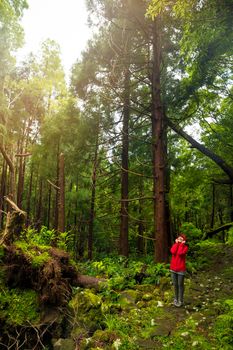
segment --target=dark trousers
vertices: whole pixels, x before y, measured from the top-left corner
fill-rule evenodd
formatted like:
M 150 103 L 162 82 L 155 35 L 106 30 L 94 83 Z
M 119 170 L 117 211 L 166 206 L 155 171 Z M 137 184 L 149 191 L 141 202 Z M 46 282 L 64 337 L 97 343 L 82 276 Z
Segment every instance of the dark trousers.
M 180 274 L 174 273 L 176 272 L 171 272 L 171 275 L 174 288 L 175 297 L 176 301 L 183 303 L 184 293 L 184 278 L 185 276 Z

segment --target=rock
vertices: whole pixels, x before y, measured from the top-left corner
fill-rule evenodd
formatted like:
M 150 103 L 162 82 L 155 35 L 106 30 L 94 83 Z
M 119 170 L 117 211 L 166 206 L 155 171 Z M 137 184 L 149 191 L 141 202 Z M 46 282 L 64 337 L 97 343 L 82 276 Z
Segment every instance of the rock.
M 135 304 L 140 298 L 140 293 L 138 291 L 132 290 L 126 290 L 122 292 L 121 291 L 121 295 L 120 300 L 125 301 L 127 303 L 131 304 Z
M 148 293 L 147 293 L 142 296 L 142 300 L 147 301 L 152 300 L 153 296 L 152 294 Z
M 65 339 L 61 338 L 57 340 L 54 340 L 53 345 L 54 350 L 75 350 L 76 348 L 76 346 L 73 340 L 74 339 L 68 339 L 70 338 Z

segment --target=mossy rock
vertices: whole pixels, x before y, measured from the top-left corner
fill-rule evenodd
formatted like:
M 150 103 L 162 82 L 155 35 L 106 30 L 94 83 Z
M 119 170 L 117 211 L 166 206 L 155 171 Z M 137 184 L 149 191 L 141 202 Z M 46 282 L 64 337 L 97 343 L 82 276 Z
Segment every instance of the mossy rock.
M 153 292 L 155 288 L 156 287 L 152 284 L 143 284 L 139 285 L 135 285 L 134 289 L 140 291 L 144 293 L 153 293 Z
M 113 346 L 114 343 L 119 337 L 117 333 L 108 329 L 104 330 L 97 330 L 91 338 L 88 338 L 84 339 L 80 342 L 80 346 L 79 349 L 82 350 L 92 350 L 96 349 L 101 350 L 99 349 L 109 350 L 116 349 Z
M 70 306 L 74 309 L 78 309 L 80 313 L 81 312 L 88 311 L 88 310 L 93 308 L 97 308 L 97 309 L 101 307 L 102 299 L 102 298 L 94 293 L 95 292 L 89 289 L 85 289 L 85 290 L 78 291 L 69 303 Z
M 165 290 L 170 288 L 171 286 L 171 278 L 169 277 L 164 276 L 160 278 L 159 285 L 160 290 Z
M 61 339 L 55 340 L 53 342 L 53 349 L 56 350 L 75 350 L 76 348 L 76 346 L 73 340 L 74 339 L 65 339 L 59 338 Z
M 141 293 L 136 290 L 126 290 L 120 293 L 122 294 L 120 295 L 119 300 L 120 305 L 128 306 L 133 305 L 139 300 L 140 300 Z
M 89 332 L 93 333 L 94 332 L 103 325 L 104 319 L 103 313 L 101 308 L 102 300 L 100 296 L 95 294 L 92 290 L 86 289 L 77 292 L 75 296 L 70 300 L 69 305 L 70 309 L 73 314 L 75 319 L 77 319 L 78 324 Z
M 106 330 L 97 330 L 92 337 L 92 340 L 97 340 L 103 342 L 105 342 L 107 344 L 112 343 L 119 337 L 116 332 L 113 331 L 108 329 L 104 329 Z
M 76 326 L 72 329 L 71 334 L 72 338 L 80 339 L 83 338 L 88 338 L 89 335 L 87 329 L 78 325 L 79 326 Z
M 106 301 L 107 302 L 102 302 L 101 307 L 101 311 L 103 314 L 110 313 L 114 313 L 122 311 L 123 307 L 124 306 L 120 303 L 113 303 Z
M 145 293 L 144 295 L 143 293 L 142 300 L 145 301 L 149 301 L 153 299 L 153 294 L 151 293 Z

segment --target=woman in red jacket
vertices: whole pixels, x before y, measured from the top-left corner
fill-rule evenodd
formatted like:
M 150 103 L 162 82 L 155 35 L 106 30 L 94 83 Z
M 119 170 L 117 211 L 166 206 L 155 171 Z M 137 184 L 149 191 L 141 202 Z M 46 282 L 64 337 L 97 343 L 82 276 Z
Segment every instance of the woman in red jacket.
M 186 237 L 184 234 L 180 234 L 173 245 L 170 250 L 172 254 L 171 262 L 170 264 L 170 268 L 174 290 L 175 294 L 174 305 L 178 307 L 182 306 L 184 302 L 183 298 L 184 296 L 184 279 L 186 270 L 186 266 L 185 262 L 186 258 L 186 255 L 188 251 L 188 247 L 186 244 Z

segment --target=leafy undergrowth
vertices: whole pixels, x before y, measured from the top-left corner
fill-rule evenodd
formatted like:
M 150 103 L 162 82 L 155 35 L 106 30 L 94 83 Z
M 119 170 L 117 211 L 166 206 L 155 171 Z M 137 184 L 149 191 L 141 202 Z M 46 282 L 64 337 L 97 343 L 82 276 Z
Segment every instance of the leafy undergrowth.
M 70 348 L 82 350 L 130 350 L 157 349 L 184 350 L 192 348 L 207 350 L 212 349 L 230 350 L 233 346 L 233 301 L 232 297 L 233 283 L 233 268 L 232 264 L 233 246 L 229 244 L 223 244 L 212 241 L 205 241 L 194 245 L 190 248 L 187 265 L 188 272 L 185 281 L 185 306 L 181 308 L 173 307 L 173 290 L 170 277 L 169 265 L 161 264 L 154 264 L 152 256 L 141 260 L 126 259 L 122 257 L 109 257 L 96 261 L 79 264 L 79 270 L 84 274 L 103 278 L 109 282 L 102 284 L 98 290 L 77 287 L 73 287 L 72 297 L 67 307 L 65 304 L 58 314 L 56 309 L 44 309 L 42 314 L 35 291 L 12 286 L 9 290 L 4 283 L 6 276 L 6 266 L 2 265 L 0 280 L 0 322 L 4 322 L 5 327 L 15 327 L 14 337 L 20 344 L 31 337 L 31 345 L 26 348 L 51 350 L 55 348 L 52 344 L 61 339 L 73 344 Z M 47 265 L 52 260 L 48 253 L 51 249 L 49 245 L 53 239 L 53 232 L 46 231 L 43 238 L 33 235 L 33 243 L 28 239 L 28 243 L 16 242 L 16 252 L 20 251 L 28 262 L 32 263 L 33 271 L 37 267 Z M 0 249 L 0 261 L 6 258 L 4 251 Z M 40 249 L 31 248 L 40 240 Z M 43 327 L 48 330 L 49 340 L 47 337 Z M 33 329 L 34 333 L 33 340 L 30 333 Z M 45 336 L 38 338 L 39 332 Z M 60 287 L 58 281 L 55 286 Z M 27 331 L 28 325 L 32 327 Z M 35 345 L 37 337 L 39 342 Z M 46 278 L 50 281 L 51 277 Z
M 189 260 L 188 274 L 186 278 L 185 304 L 184 308 L 177 308 L 172 305 L 173 295 L 168 266 L 161 264 L 155 265 L 148 260 L 148 268 L 141 284 L 137 283 L 135 277 L 142 267 L 142 262 L 127 261 L 123 258 L 107 259 L 84 266 L 86 272 L 109 278 L 108 286 L 103 286 L 102 291 L 84 290 L 79 288 L 75 291 L 75 295 L 70 304 L 73 314 L 73 328 L 71 334 L 80 350 L 108 349 L 129 350 L 158 349 L 162 348 L 180 350 L 193 348 L 200 349 L 232 349 L 233 329 L 233 304 L 232 293 L 233 287 L 232 246 L 207 241 L 195 246 L 195 254 Z

